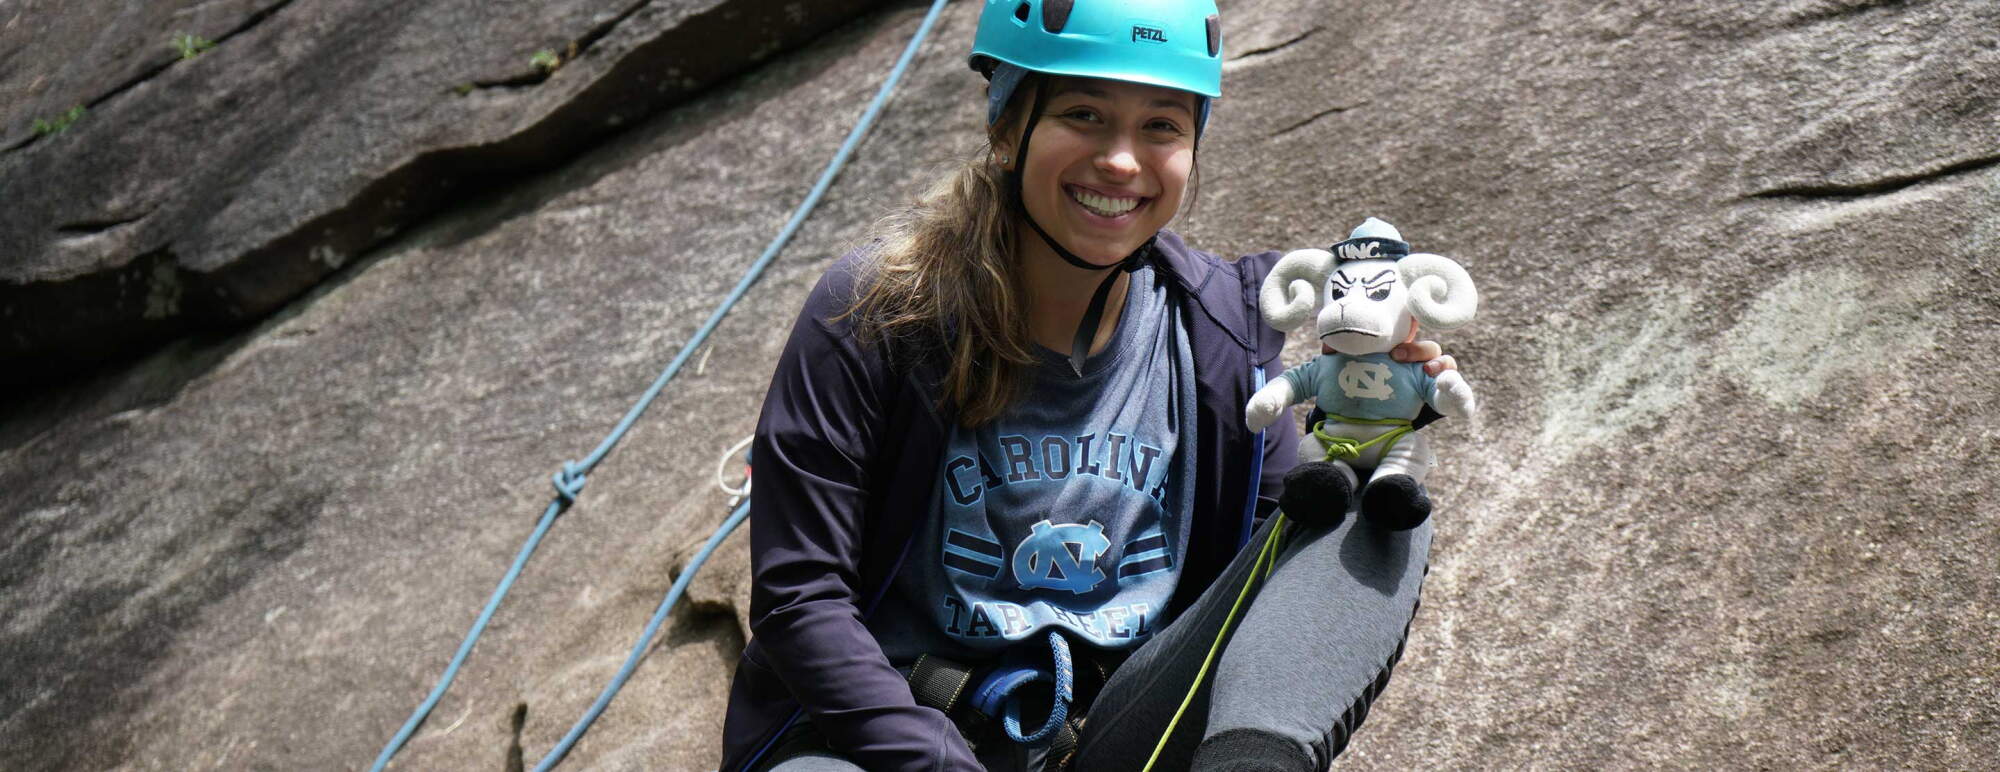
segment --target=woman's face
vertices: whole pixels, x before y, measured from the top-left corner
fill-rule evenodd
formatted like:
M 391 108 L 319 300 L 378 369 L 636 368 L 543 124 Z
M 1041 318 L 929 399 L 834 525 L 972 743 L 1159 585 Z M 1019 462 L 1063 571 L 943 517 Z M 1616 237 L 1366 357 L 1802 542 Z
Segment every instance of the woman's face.
M 1027 211 L 1044 230 L 1080 258 L 1098 265 L 1111 265 L 1130 254 L 1169 222 L 1180 206 L 1193 164 L 1196 99 L 1192 93 L 1167 88 L 1101 79 L 1053 78 L 1043 87 L 1051 89 L 1043 113 L 1029 141 L 1028 158 L 1014 161 L 1022 166 L 1022 198 Z M 999 146 L 1000 154 L 1010 154 L 1011 146 Z M 1009 134 L 1018 142 L 1018 128 Z

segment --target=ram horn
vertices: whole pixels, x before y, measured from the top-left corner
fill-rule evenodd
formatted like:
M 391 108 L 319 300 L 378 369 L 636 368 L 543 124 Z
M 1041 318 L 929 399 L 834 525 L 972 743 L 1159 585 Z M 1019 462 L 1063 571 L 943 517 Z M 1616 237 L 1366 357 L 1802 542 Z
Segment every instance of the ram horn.
M 1303 249 L 1290 252 L 1281 258 L 1264 280 L 1260 294 L 1260 307 L 1265 322 L 1273 328 L 1289 331 L 1311 320 L 1317 315 L 1325 284 L 1333 266 L 1334 258 L 1330 252 L 1318 249 Z
M 1478 304 L 1477 291 L 1467 271 L 1454 261 L 1436 254 L 1416 253 L 1397 260 L 1398 271 L 1409 292 L 1411 314 L 1425 327 L 1447 330 L 1463 326 L 1473 320 Z

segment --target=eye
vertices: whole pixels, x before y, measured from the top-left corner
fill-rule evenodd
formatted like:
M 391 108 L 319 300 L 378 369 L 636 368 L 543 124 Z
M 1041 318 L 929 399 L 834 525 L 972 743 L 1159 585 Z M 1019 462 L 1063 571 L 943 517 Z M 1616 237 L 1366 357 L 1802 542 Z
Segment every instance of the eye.
M 1151 131 L 1177 136 L 1184 133 L 1181 127 L 1173 121 L 1166 119 L 1158 119 L 1149 123 L 1147 128 Z
M 1339 300 L 1345 297 L 1346 293 L 1345 289 L 1338 287 L 1329 287 L 1329 297 L 1333 300 Z
M 1389 287 L 1386 286 L 1369 291 L 1368 296 L 1372 301 L 1380 301 L 1385 300 L 1389 297 L 1390 291 Z
M 1067 119 L 1089 122 L 1099 122 L 1101 119 L 1096 111 L 1092 109 L 1084 107 L 1073 107 L 1061 113 L 1060 117 Z

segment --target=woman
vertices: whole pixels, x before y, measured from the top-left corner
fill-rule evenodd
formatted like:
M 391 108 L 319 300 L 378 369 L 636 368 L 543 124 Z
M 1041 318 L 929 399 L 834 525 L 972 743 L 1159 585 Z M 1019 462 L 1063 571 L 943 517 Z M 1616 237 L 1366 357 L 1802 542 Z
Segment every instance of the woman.
M 1220 34 L 1213 0 L 989 0 L 981 16 L 971 64 L 989 78 L 988 150 L 934 188 L 915 209 L 890 219 L 879 242 L 839 262 L 813 291 L 778 364 L 752 449 L 759 483 L 752 510 L 753 635 L 738 666 L 725 727 L 724 770 L 1145 768 L 1320 769 L 1339 751 L 1388 677 L 1415 608 L 1430 529 L 1385 533 L 1359 521 L 1303 527 L 1272 515 L 1297 442 L 1294 431 L 1248 432 L 1242 409 L 1261 381 L 1278 373 L 1282 334 L 1259 323 L 1253 297 L 1276 252 L 1226 262 L 1192 249 L 1165 228 L 1191 190 L 1197 141 L 1220 84 Z M 1401 347 L 1398 358 L 1450 367 L 1428 342 Z

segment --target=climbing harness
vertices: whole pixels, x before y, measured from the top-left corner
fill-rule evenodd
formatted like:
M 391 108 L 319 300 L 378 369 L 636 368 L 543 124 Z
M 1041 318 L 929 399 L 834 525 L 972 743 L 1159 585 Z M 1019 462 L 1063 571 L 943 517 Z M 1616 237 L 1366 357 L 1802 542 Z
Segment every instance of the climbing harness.
M 996 720 L 1008 740 L 1025 745 L 1048 745 L 1050 759 L 1066 758 L 1077 747 L 1077 722 L 1071 721 L 1077 697 L 1075 669 L 1068 641 L 1059 631 L 1051 630 L 1047 636 L 1051 653 L 1051 667 L 1046 668 L 1011 660 L 983 671 L 934 654 L 920 655 L 907 677 L 915 702 L 938 710 L 960 727 L 961 734 L 972 738 L 980 725 Z M 1021 721 L 1023 689 L 1031 684 L 1050 684 L 1049 713 L 1037 730 L 1024 733 Z
M 380 772 L 406 743 L 439 702 L 530 557 L 557 518 L 577 501 L 591 470 L 604 459 L 742 297 L 794 235 L 819 202 L 880 113 L 939 16 L 946 0 L 935 0 L 877 93 L 807 196 L 774 239 L 740 279 L 728 295 L 610 433 L 584 460 L 565 462 L 552 478 L 554 496 L 433 689 L 376 757 L 370 772 Z M 543 771 L 555 765 L 615 695 L 699 565 L 692 561 L 671 589 L 626 665 L 588 712 L 536 768 Z M 742 522 L 748 511 L 747 501 L 739 506 L 710 539 L 700 559 Z
M 1325 420 L 1314 422 L 1311 434 L 1326 446 L 1324 461 L 1353 461 L 1359 458 L 1362 451 L 1379 444 L 1392 445 L 1402 437 L 1415 431 L 1414 421 L 1407 419 L 1363 419 L 1346 417 L 1329 414 Z M 1322 429 L 1327 422 L 1398 427 L 1366 441 L 1355 438 L 1330 435 Z

